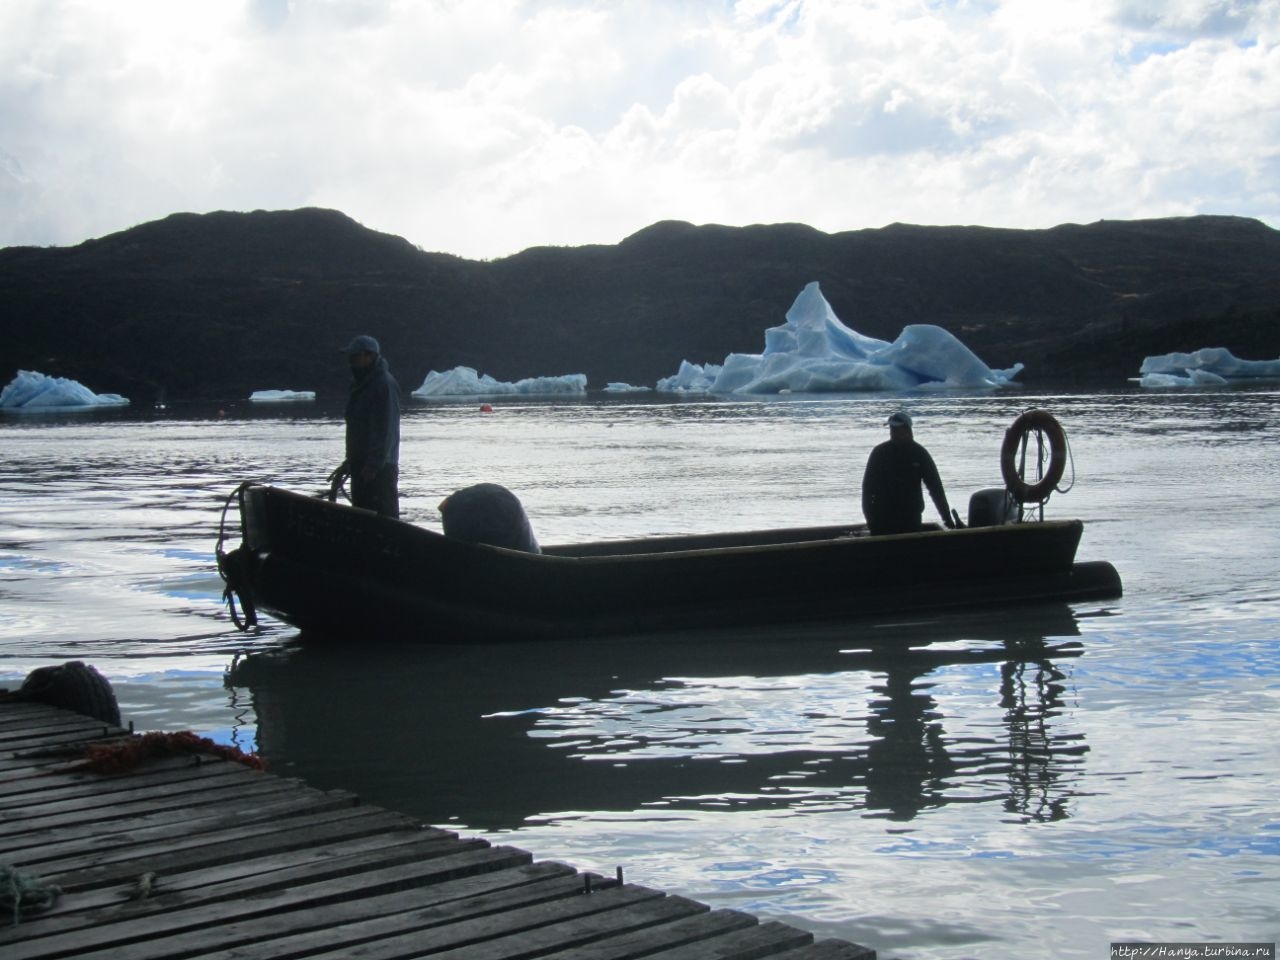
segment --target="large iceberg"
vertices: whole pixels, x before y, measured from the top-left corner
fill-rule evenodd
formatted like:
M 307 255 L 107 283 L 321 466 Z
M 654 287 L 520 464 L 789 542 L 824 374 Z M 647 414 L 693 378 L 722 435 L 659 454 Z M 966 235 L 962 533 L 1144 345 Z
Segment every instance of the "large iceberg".
M 0 392 L 0 408 L 30 410 L 41 410 L 129 405 L 130 401 L 117 394 L 97 394 L 78 382 L 65 378 L 47 376 L 39 372 L 19 370 L 16 377 Z
M 658 381 L 660 391 L 756 394 L 910 390 L 922 388 L 995 388 L 1009 385 L 1024 366 L 1020 362 L 1007 370 L 992 370 L 956 338 L 942 327 L 924 324 L 906 326 L 893 344 L 866 336 L 846 327 L 837 317 L 815 281 L 804 288 L 786 314 L 786 324 L 766 330 L 764 354 L 730 354 L 722 364 L 699 365 L 685 360 L 675 375 Z
M 1238 359 L 1227 348 L 1203 348 L 1190 353 L 1177 352 L 1163 355 L 1146 357 L 1140 366 L 1138 382 L 1144 387 L 1173 387 L 1225 385 L 1233 380 L 1280 378 L 1280 360 L 1255 361 Z
M 459 397 L 522 395 L 530 396 L 543 395 L 582 395 L 586 394 L 587 378 L 584 374 L 532 377 L 513 382 L 499 381 L 487 374 L 481 375 L 473 368 L 460 366 L 444 372 L 430 371 L 421 386 L 412 392 L 413 398 L 432 399 Z

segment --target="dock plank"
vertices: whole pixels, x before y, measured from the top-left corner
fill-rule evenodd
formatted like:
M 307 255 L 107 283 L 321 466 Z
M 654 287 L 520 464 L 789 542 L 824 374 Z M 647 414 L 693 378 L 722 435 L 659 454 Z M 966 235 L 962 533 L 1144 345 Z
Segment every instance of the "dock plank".
M 0 816 L 6 824 L 16 824 L 26 820 L 70 814 L 109 814 L 112 809 L 136 802 L 152 804 L 175 799 L 184 804 L 191 795 L 204 796 L 215 790 L 239 791 L 251 783 L 257 785 L 275 782 L 262 776 L 260 772 L 236 763 L 211 763 L 204 766 L 208 775 L 174 780 L 158 777 L 153 783 L 147 776 L 138 776 L 125 783 L 120 777 L 103 777 L 104 795 L 81 794 L 61 798 L 56 794 L 38 805 L 28 802 L 0 807 Z M 103 798 L 110 800 L 104 808 Z
M 703 905 L 643 888 L 627 885 L 551 903 L 383 938 L 340 951 L 328 951 L 314 955 L 317 960 L 341 960 L 354 957 L 363 960 L 403 960 L 429 953 L 434 960 L 503 960 L 537 956 L 553 948 L 576 946 L 708 909 Z
M 244 765 L 221 760 L 198 762 L 193 758 L 175 758 L 152 765 L 136 773 L 114 775 L 109 777 L 76 771 L 47 770 L 36 776 L 7 779 L 0 787 L 0 813 L 19 810 L 29 806 L 33 795 L 38 794 L 42 804 L 73 801 L 87 797 L 114 803 L 114 794 L 145 789 L 149 791 L 162 784 L 189 784 L 193 781 L 207 781 L 227 776 L 242 776 Z
M 766 921 L 755 926 L 730 931 L 709 941 L 666 949 L 647 955 L 654 960 L 755 960 L 759 958 L 776 956 L 787 951 L 811 946 L 813 939 L 811 934 L 775 921 Z
M 244 918 L 264 915 L 285 908 L 307 910 L 323 909 L 346 900 L 411 888 L 531 862 L 529 853 L 506 847 L 485 847 L 467 852 L 363 872 L 350 872 L 350 864 L 337 866 L 338 873 L 318 882 L 298 885 L 299 876 L 285 876 L 283 871 L 247 884 L 236 882 L 130 903 L 78 917 L 79 929 L 70 929 L 66 918 L 53 918 L 33 938 L 22 933 L 28 922 L 0 933 L 5 960 L 75 956 L 166 934 L 202 928 L 218 929 L 235 916 Z
M 8 754 L 9 761 L 20 761 L 28 758 L 23 755 L 36 750 L 47 752 L 58 747 L 69 750 L 74 745 L 113 739 L 124 732 L 99 722 L 82 728 L 71 726 L 59 727 L 47 732 L 31 729 L 24 730 L 21 735 L 9 738 L 4 743 L 2 749 Z
M 756 926 L 758 921 L 750 915 L 728 909 L 719 909 L 679 918 L 672 922 L 646 928 L 585 946 L 572 947 L 544 955 L 543 960 L 632 960 L 653 955 L 657 951 L 710 941 L 729 932 Z
M 404 936 L 463 921 L 561 901 L 581 899 L 581 880 L 562 876 L 531 883 L 487 897 L 457 900 L 433 907 L 384 912 L 375 918 L 341 923 L 340 918 L 357 916 L 374 906 L 367 899 L 302 914 L 269 915 L 246 921 L 219 924 L 214 928 L 223 956 L 248 955 L 260 960 L 267 956 L 311 955 L 340 948 L 345 951 L 391 936 Z M 177 955 L 203 954 L 209 947 L 210 931 L 209 927 L 145 942 L 119 955 L 137 960 L 160 960 Z M 386 911 L 385 901 L 376 906 Z M 288 934 L 283 929 L 286 925 L 293 928 Z
M 91 856 L 100 857 L 99 862 L 139 857 L 148 845 L 166 851 L 270 835 L 289 827 L 289 809 L 294 808 L 306 811 L 310 816 L 303 821 L 319 826 L 347 820 L 376 820 L 350 803 L 334 804 L 328 807 L 318 803 L 300 804 L 295 802 L 277 805 L 271 822 L 246 822 L 224 816 L 194 820 L 190 818 L 155 826 L 103 832 L 91 832 L 70 838 L 42 830 L 42 838 L 26 847 L 0 848 L 0 855 L 9 863 L 21 866 L 39 866 L 40 870 L 61 871 L 73 869 L 71 860 Z M 412 822 L 410 818 L 397 815 L 403 821 Z
M 389 812 L 341 811 L 343 815 L 303 821 L 296 826 L 281 823 L 273 831 L 269 825 L 259 825 L 257 829 L 231 830 L 193 834 L 179 839 L 137 844 L 114 843 L 108 848 L 47 861 L 41 865 L 41 872 L 54 877 L 65 889 L 99 884 L 136 873 L 137 861 L 146 860 L 154 873 L 174 874 L 201 867 L 210 867 L 258 858 L 268 849 L 280 854 L 342 841 L 386 838 L 387 843 L 407 840 L 444 839 L 453 835 L 418 826 L 412 819 Z M 19 866 L 27 862 L 18 856 L 15 861 Z
M 120 802 L 95 808 L 91 805 L 45 814 L 29 811 L 23 816 L 0 814 L 0 845 L 10 837 L 16 837 L 37 827 L 56 828 L 92 823 L 107 824 L 131 819 L 140 815 L 166 810 L 183 809 L 177 802 L 162 806 L 144 796 L 130 802 Z M 178 796 L 187 810 L 194 812 L 223 806 L 239 798 L 250 796 L 260 799 L 271 797 L 282 799 L 297 788 L 287 782 L 265 778 L 259 781 L 244 781 L 238 785 L 233 783 L 224 788 L 189 791 Z
M 875 951 L 863 946 L 833 939 L 829 939 L 779 954 L 773 960 L 875 960 L 876 955 Z
M 612 879 L 580 873 L 567 864 L 535 860 L 529 852 L 421 824 L 409 816 L 366 805 L 345 791 L 325 791 L 215 757 L 150 759 L 129 773 L 106 776 L 74 767 L 86 744 L 124 732 L 62 711 L 0 700 L 0 860 L 63 888 L 53 908 L 0 929 L 0 955 L 7 960 L 342 960 L 400 960 L 429 955 L 435 960 L 693 960 L 771 957 L 781 960 L 874 960 L 874 950 L 839 940 L 820 940 L 794 927 Z
M 582 878 L 569 866 L 552 862 L 543 862 L 403 892 L 335 904 L 323 911 L 296 911 L 272 914 L 245 923 L 258 935 L 252 946 L 226 946 L 213 953 L 200 953 L 202 960 L 289 960 L 377 939 L 388 930 L 401 930 L 406 922 L 401 915 L 415 914 L 427 925 L 438 915 L 461 919 L 581 894 Z
M 55 851 L 59 844 L 88 840 L 103 844 L 110 844 L 118 837 L 149 830 L 184 834 L 189 830 L 204 829 L 211 825 L 255 824 L 358 806 L 358 797 L 346 791 L 304 791 L 288 790 L 277 796 L 260 797 L 256 795 L 238 796 L 209 810 L 200 811 L 189 808 L 162 809 L 118 821 L 62 824 L 56 827 L 41 825 L 9 836 L 0 835 L 0 859 L 8 860 L 18 851 L 38 847 L 34 862 L 39 862 L 39 850 L 45 847 Z

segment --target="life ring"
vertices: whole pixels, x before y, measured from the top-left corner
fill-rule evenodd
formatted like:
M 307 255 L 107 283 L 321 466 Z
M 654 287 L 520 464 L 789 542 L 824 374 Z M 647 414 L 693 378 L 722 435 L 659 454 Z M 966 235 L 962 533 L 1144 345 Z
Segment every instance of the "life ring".
M 1056 419 L 1045 410 L 1035 409 L 1021 414 L 1006 432 L 1001 451 L 1001 471 L 1007 490 L 1020 503 L 1044 503 L 1062 478 L 1066 467 L 1067 449 L 1065 433 Z M 1049 440 L 1049 461 L 1043 477 L 1034 484 L 1027 483 L 1019 469 L 1016 461 L 1019 450 L 1024 448 L 1032 432 L 1043 434 Z

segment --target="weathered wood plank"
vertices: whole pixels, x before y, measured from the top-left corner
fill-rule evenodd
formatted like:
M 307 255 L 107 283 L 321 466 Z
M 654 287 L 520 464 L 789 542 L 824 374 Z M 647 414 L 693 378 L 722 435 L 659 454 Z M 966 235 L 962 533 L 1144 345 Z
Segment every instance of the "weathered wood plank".
M 715 938 L 732 931 L 756 926 L 758 922 L 754 917 L 737 911 L 721 909 L 697 914 L 586 945 L 557 951 L 544 956 L 542 960 L 633 960 L 651 955 L 657 951 L 693 944 L 713 942 Z
M 64 731 L 68 729 L 89 730 L 112 730 L 124 733 L 118 726 L 76 714 L 64 712 L 49 713 L 41 710 L 22 716 L 6 714 L 0 717 L 0 751 L 9 749 L 6 745 L 9 740 L 39 734 Z
M 1 747 L 9 760 L 18 760 L 27 759 L 21 756 L 24 752 L 39 750 L 48 750 L 55 747 L 81 743 L 96 742 L 113 738 L 126 732 L 106 724 L 90 722 L 85 728 L 69 727 L 47 732 L 31 731 L 25 736 L 12 738 L 5 741 Z
M 876 952 L 869 948 L 848 942 L 832 939 L 826 939 L 809 946 L 778 954 L 774 960 L 876 960 Z
M 241 840 L 275 833 L 291 826 L 289 818 L 278 811 L 272 822 L 243 822 L 233 817 L 186 819 L 160 826 L 121 830 L 110 833 L 91 833 L 65 840 L 55 839 L 56 833 L 47 833 L 40 845 L 0 853 L 6 862 L 30 869 L 61 871 L 72 869 L 71 858 L 96 856 L 103 862 L 141 857 L 149 845 L 166 852 L 187 847 Z M 367 812 L 347 803 L 326 809 L 317 804 L 302 806 L 296 803 L 292 805 L 309 813 L 302 822 L 322 825 L 356 818 L 371 820 Z M 405 827 L 413 823 L 411 818 L 394 814 Z
M 141 776 L 206 764 L 215 765 L 229 763 L 228 759 L 212 755 L 174 753 L 168 756 L 150 756 L 134 771 L 111 774 L 98 773 L 82 768 L 86 756 L 82 745 L 74 745 L 68 750 L 27 750 L 21 755 L 36 765 L 29 772 L 11 771 L 5 773 L 3 796 L 28 791 L 37 783 L 48 781 L 65 785 L 81 782 L 98 782 L 107 783 L 130 776 Z M 92 746 L 104 744 L 122 744 L 127 738 L 114 737 L 104 741 L 89 741 Z
M 566 865 L 545 861 L 407 891 L 333 904 L 321 910 L 294 909 L 246 921 L 259 936 L 255 942 L 230 945 L 220 940 L 217 950 L 199 953 L 202 960 L 286 960 L 377 939 L 385 934 L 388 925 L 401 924 L 400 915 L 418 913 L 425 917 L 445 915 L 455 920 L 581 894 L 583 878 Z
M 37 813 L 27 816 L 17 816 L 10 813 L 0 813 L 0 844 L 7 838 L 23 834 L 34 828 L 55 828 L 93 823 L 109 823 L 167 810 L 179 810 L 184 802 L 189 811 L 195 812 L 229 803 L 237 797 L 252 796 L 260 799 L 270 796 L 282 798 L 298 788 L 295 784 L 264 776 L 260 781 L 248 780 L 224 789 L 187 792 L 176 800 L 172 797 L 164 798 L 167 802 L 163 803 L 143 798 L 132 802 L 111 804 L 99 808 L 85 807 L 46 816 Z
M 163 878 L 166 892 L 189 889 L 211 884 L 242 880 L 265 874 L 312 865 L 333 865 L 340 861 L 371 857 L 376 861 L 413 857 L 420 859 L 450 855 L 454 853 L 487 846 L 483 839 L 462 840 L 420 833 L 414 830 L 389 830 L 351 839 L 332 839 L 322 843 L 306 844 L 288 843 L 279 849 L 268 845 L 258 852 L 236 857 L 203 848 L 169 857 L 117 863 L 70 873 L 47 875 L 69 894 L 87 891 L 130 881 L 138 875 L 140 866 L 154 867 L 159 879 Z M 391 851 L 395 847 L 412 847 L 401 853 Z
M 485 847 L 461 853 L 362 873 L 350 874 L 343 865 L 336 865 L 327 876 L 323 870 L 279 871 L 242 882 L 237 881 L 172 895 L 167 894 L 74 918 L 84 926 L 65 930 L 69 924 L 57 920 L 24 922 L 20 927 L 0 929 L 0 942 L 5 960 L 35 960 L 39 958 L 79 957 L 94 951 L 192 929 L 216 928 L 233 917 L 244 919 L 289 909 L 318 910 L 353 899 L 398 891 L 528 864 L 532 858 L 527 852 L 508 847 Z M 315 872 L 325 878 L 311 884 L 305 880 Z M 36 937 L 27 936 L 38 923 L 42 925 Z M 210 947 L 216 946 L 216 938 L 211 938 Z
M 150 874 L 148 900 L 132 913 L 169 909 L 246 896 L 248 891 L 269 891 L 292 883 L 309 883 L 330 878 L 342 879 L 406 864 L 420 864 L 487 848 L 487 842 L 477 839 L 458 841 L 385 834 L 355 842 L 331 844 L 322 848 L 201 869 L 162 873 L 146 869 L 154 864 L 142 860 L 111 881 L 86 888 L 67 890 L 54 906 L 26 925 L 13 938 L 42 935 L 46 926 L 69 929 L 107 920 L 111 910 L 128 908 L 138 897 L 138 880 L 145 874 Z M 61 876 L 41 878 L 62 885 Z M 0 931 L 0 943 L 5 942 L 5 934 Z
M 0 798 L 6 799 L 13 795 L 44 789 L 55 785 L 60 787 L 79 783 L 99 782 L 104 779 L 102 775 L 86 771 L 78 771 L 70 768 L 83 760 L 83 751 L 63 754 L 43 751 L 31 751 L 39 756 L 42 765 L 27 771 L 8 771 L 0 785 Z M 147 773 L 158 771 L 191 766 L 191 757 L 149 761 Z
M 297 956 L 350 948 L 393 935 L 401 935 L 474 918 L 582 896 L 580 877 L 558 876 L 486 896 L 469 897 L 442 905 L 401 910 L 388 909 L 386 897 L 376 905 L 367 900 L 338 904 L 323 910 L 294 911 L 286 915 L 272 915 L 245 921 L 223 922 L 208 928 L 177 934 L 124 949 L 119 955 L 134 960 L 164 960 L 170 956 L 205 955 L 215 937 L 222 956 L 252 956 L 256 960 L 284 956 Z
M 92 719 L 83 714 L 18 696 L 13 696 L 18 692 L 5 688 L 0 688 L 0 719 L 5 721 L 32 716 L 45 717 L 59 717 L 72 716 L 82 719 Z
M 702 904 L 639 887 L 627 885 L 569 899 L 381 939 L 350 948 L 313 955 L 314 960 L 341 960 L 347 958 L 366 960 L 400 960 L 430 954 L 434 960 L 513 960 L 520 957 L 535 957 L 553 950 L 590 943 L 707 910 Z
M 238 771 L 248 769 L 245 765 L 219 759 L 202 761 L 190 757 L 168 759 L 159 763 L 151 764 L 129 773 L 105 775 L 79 771 L 46 771 L 41 776 L 9 779 L 0 788 L 0 811 L 19 810 L 29 805 L 37 795 L 43 804 L 62 802 L 89 797 L 105 802 L 115 802 L 117 794 L 140 790 L 152 791 L 159 785 L 185 783 L 194 780 L 205 780 L 230 775 L 240 776 Z
M 791 949 L 803 948 L 812 944 L 812 935 L 776 921 L 767 921 L 756 926 L 728 932 L 711 940 L 664 950 L 649 955 L 650 960 L 753 960 L 764 957 L 772 957 Z
M 62 841 L 72 842 L 88 839 L 97 843 L 110 844 L 116 836 L 142 830 L 177 831 L 179 836 L 191 829 L 204 829 L 213 823 L 219 826 L 270 821 L 359 805 L 358 797 L 345 791 L 319 791 L 303 788 L 258 795 L 237 795 L 209 810 L 198 808 L 167 809 L 109 822 L 65 823 L 55 827 L 45 826 L 8 836 L 0 835 L 0 860 L 18 851 Z
M 69 877 L 82 878 L 92 876 L 103 878 L 137 873 L 137 865 L 144 860 L 153 872 L 173 873 L 194 865 L 210 866 L 258 857 L 269 851 L 280 853 L 333 842 L 342 839 L 396 835 L 456 839 L 456 835 L 421 827 L 404 815 L 378 810 L 360 811 L 344 810 L 333 816 L 307 819 L 297 824 L 262 824 L 211 832 L 193 832 L 181 838 L 170 838 L 148 843 L 128 843 L 120 841 L 107 848 L 84 852 L 42 862 L 39 868 L 43 874 L 58 877 L 61 885 Z M 20 855 L 13 861 L 21 867 L 30 862 Z
M 148 803 L 159 806 L 176 798 L 181 802 L 191 795 L 205 795 L 212 790 L 221 789 L 237 790 L 251 782 L 269 782 L 260 771 L 253 770 L 240 764 L 224 763 L 208 764 L 207 776 L 166 782 L 162 777 L 154 784 L 147 783 L 145 777 L 130 777 L 126 783 L 122 778 L 104 778 L 103 785 L 110 796 L 110 804 L 104 805 L 102 799 L 91 794 L 53 800 L 38 804 L 25 803 L 18 805 L 0 807 L 0 817 L 9 822 L 75 813 L 103 811 L 104 806 L 112 808 L 138 802 Z M 206 782 L 216 777 L 216 785 Z

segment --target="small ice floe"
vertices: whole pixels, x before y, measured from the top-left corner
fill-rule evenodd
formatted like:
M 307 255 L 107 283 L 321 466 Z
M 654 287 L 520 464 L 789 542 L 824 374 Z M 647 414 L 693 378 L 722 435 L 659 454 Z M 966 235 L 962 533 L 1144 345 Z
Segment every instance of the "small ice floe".
M 255 391 L 250 395 L 249 400 L 253 402 L 276 403 L 308 402 L 315 401 L 316 395 L 314 391 L 300 391 L 271 389 Z
M 460 366 L 444 372 L 430 371 L 421 386 L 412 392 L 413 397 L 423 399 L 490 396 L 586 395 L 587 377 L 583 374 L 531 377 L 512 382 L 499 381 L 487 374 L 481 375 L 473 368 Z
M 1133 378 L 1143 387 L 1154 388 L 1218 386 L 1240 381 L 1263 379 L 1280 379 L 1280 360 L 1245 360 L 1235 357 L 1227 348 L 1203 348 L 1190 353 L 1176 352 L 1163 355 L 1146 357 L 1141 364 L 1138 378 Z

